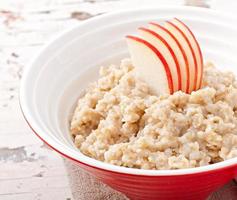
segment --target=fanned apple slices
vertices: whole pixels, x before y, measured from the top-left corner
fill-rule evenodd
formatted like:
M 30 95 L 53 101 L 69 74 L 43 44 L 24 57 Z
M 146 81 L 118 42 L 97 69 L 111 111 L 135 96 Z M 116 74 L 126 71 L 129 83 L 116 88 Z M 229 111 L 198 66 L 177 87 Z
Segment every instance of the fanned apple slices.
M 153 93 L 158 95 L 166 93 L 171 94 L 179 90 L 189 93 L 200 88 L 202 84 L 203 64 L 203 59 L 200 47 L 194 35 L 188 26 L 175 17 L 173 20 L 165 22 L 163 26 L 153 22 L 149 24 L 148 28 L 140 27 L 139 32 L 140 36 L 127 36 L 127 42 L 133 65 L 135 66 L 135 70 L 140 77 L 148 83 Z

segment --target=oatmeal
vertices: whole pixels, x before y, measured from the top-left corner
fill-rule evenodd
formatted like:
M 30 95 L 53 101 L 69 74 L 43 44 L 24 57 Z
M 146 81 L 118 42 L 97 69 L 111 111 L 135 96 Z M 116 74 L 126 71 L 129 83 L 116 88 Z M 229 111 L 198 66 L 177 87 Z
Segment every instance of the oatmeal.
M 237 156 L 237 81 L 232 73 L 220 71 L 210 64 L 205 65 L 203 77 L 203 85 L 200 90 L 187 94 L 180 91 L 176 92 L 172 95 L 164 95 L 156 96 L 151 93 L 147 84 L 136 77 L 132 66 L 130 60 L 126 59 L 121 62 L 121 66 L 111 66 L 107 68 L 102 67 L 100 71 L 101 78 L 97 82 L 90 85 L 83 97 L 79 99 L 78 104 L 75 110 L 71 123 L 71 132 L 75 144 L 83 154 L 98 160 L 120 166 L 145 169 L 175 169 L 188 168 L 202 166 L 226 160 Z

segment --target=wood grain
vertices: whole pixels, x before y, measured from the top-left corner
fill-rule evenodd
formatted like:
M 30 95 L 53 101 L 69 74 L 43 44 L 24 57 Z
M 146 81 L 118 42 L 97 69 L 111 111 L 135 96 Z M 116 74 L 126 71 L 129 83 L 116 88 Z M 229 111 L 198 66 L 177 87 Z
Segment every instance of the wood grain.
M 49 0 L 0 0 L 0 200 L 13 200 L 17 199 L 30 200 L 34 199 L 41 200 L 70 200 L 72 197 L 68 181 L 67 174 L 60 156 L 49 149 L 35 136 L 24 121 L 19 107 L 18 98 L 19 87 L 22 74 L 24 68 L 37 53 L 43 45 L 62 31 L 79 23 L 91 17 L 104 13 L 120 9 L 147 6 L 147 0 L 61 0 L 54 1 Z M 237 199 L 235 184 L 232 182 L 222 190 L 213 200 L 222 199 Z M 150 6 L 155 6 L 163 4 L 172 4 L 181 5 L 185 2 L 181 0 L 158 0 L 149 0 Z

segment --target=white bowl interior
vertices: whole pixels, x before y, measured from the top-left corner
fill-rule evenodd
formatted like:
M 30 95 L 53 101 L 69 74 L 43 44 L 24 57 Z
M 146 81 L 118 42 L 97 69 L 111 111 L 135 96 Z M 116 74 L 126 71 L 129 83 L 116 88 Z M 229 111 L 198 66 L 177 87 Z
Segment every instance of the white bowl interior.
M 217 13 L 195 8 L 168 8 L 146 9 L 142 10 L 128 11 L 98 17 L 80 25 L 65 33 L 49 44 L 38 56 L 26 70 L 22 82 L 21 92 L 20 96 L 21 100 L 21 105 L 26 118 L 36 132 L 53 147 L 73 158 L 94 165 L 108 169 L 131 173 L 157 174 L 162 176 L 162 171 L 157 171 L 129 169 L 109 165 L 89 158 L 80 153 L 73 145 L 69 132 L 69 120 L 76 102 L 78 98 L 89 83 L 95 80 L 98 76 L 98 70 L 101 65 L 118 64 L 121 59 L 128 56 L 124 35 L 135 33 L 138 26 L 144 26 L 147 22 L 152 21 L 162 22 L 162 20 L 177 17 L 181 19 L 189 25 L 193 31 L 201 45 L 205 59 L 213 61 L 219 68 L 232 71 L 237 74 L 237 58 L 235 54 L 237 51 L 237 29 L 234 28 L 233 23 L 237 23 L 234 19 Z M 231 159 L 235 161 L 228 161 L 214 165 L 221 167 L 226 164 L 233 164 L 237 160 Z M 199 169 L 191 169 L 186 170 L 181 170 L 180 173 L 186 173 L 198 171 Z M 205 166 L 203 170 L 215 168 L 211 166 Z M 164 170 L 164 175 L 165 173 L 170 170 Z M 168 172 L 174 174 L 176 172 Z

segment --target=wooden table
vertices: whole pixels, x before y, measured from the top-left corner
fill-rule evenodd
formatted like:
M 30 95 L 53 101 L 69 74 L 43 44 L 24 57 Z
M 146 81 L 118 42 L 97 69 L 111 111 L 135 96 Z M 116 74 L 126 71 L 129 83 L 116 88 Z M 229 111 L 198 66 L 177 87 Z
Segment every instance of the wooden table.
M 68 200 L 72 198 L 66 172 L 61 157 L 46 146 L 34 135 L 23 120 L 18 103 L 18 92 L 23 69 L 24 67 L 46 42 L 62 31 L 79 23 L 84 20 L 93 16 L 114 10 L 132 7 L 141 7 L 149 5 L 173 4 L 180 5 L 184 4 L 183 0 L 113 0 L 60 0 L 56 1 L 48 0 L 0 0 L 0 200 L 13 200 L 17 199 L 24 200 L 50 200 L 54 199 L 61 200 Z M 231 186 L 226 186 L 225 193 L 230 194 L 229 188 L 236 188 L 231 190 L 231 194 L 227 199 L 237 199 L 237 190 L 234 183 L 230 183 Z M 223 0 L 220 0 L 219 3 L 212 6 L 217 9 L 225 9 L 225 4 Z M 209 6 L 199 1 L 192 0 L 191 3 L 203 6 Z M 230 9 L 234 9 L 232 5 Z M 222 197 L 217 199 L 224 199 Z

